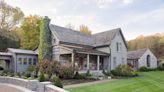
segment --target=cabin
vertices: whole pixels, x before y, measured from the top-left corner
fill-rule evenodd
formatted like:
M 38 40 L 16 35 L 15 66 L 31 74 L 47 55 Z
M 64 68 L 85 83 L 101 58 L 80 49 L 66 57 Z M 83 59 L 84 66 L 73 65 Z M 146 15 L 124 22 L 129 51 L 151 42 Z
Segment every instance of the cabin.
M 158 61 L 156 56 L 149 50 L 151 49 L 146 48 L 144 49 L 142 49 L 134 51 L 129 51 L 127 57 L 128 66 L 129 64 L 131 66 L 136 70 L 140 69 L 138 68 L 145 66 L 143 67 L 152 68 L 157 68 L 157 61 Z

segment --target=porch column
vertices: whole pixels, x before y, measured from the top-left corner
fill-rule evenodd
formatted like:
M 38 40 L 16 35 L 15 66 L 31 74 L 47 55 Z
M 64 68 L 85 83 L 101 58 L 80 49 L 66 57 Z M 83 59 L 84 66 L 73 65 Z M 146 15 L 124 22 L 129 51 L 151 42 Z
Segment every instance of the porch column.
M 100 64 L 100 56 L 98 54 L 97 59 L 97 71 L 99 71 L 99 66 L 100 68 L 99 62 Z
M 71 62 L 73 66 L 74 64 L 74 53 L 72 53 L 71 56 Z
M 89 54 L 87 54 L 87 70 L 89 70 Z

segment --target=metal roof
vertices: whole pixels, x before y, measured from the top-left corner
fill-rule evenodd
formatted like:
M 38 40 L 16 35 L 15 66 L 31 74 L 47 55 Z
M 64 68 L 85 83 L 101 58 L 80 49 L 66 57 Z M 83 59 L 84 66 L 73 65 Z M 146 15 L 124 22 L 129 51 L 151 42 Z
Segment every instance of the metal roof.
M 37 55 L 37 53 L 35 51 L 29 50 L 20 49 L 8 48 L 7 51 L 10 51 L 14 53 L 27 54 L 33 54 Z
M 4 52 L 0 52 L 0 55 L 5 56 L 12 56 L 12 54 L 10 53 Z

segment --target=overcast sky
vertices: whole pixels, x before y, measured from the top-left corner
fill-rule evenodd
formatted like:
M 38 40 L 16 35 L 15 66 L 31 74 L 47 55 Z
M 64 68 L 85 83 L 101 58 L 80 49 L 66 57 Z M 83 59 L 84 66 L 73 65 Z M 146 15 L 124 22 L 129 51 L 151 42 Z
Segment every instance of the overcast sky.
M 76 30 L 78 28 L 80 24 L 84 24 L 88 26 L 92 32 L 93 33 L 101 32 L 104 31 L 116 28 L 121 28 L 123 32 L 126 39 L 127 40 L 133 39 L 139 35 L 147 35 L 164 32 L 164 0 L 5 0 L 9 5 L 20 7 L 23 12 L 24 12 L 26 16 L 35 14 L 43 16 L 47 16 L 51 19 L 51 23 L 56 25 L 65 26 L 70 23 L 75 26 Z

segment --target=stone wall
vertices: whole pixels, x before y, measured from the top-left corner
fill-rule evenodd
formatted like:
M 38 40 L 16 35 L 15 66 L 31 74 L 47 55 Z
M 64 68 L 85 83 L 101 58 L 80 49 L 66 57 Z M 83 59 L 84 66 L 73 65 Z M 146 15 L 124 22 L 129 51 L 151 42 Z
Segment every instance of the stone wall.
M 52 82 L 40 82 L 37 80 L 28 80 L 17 78 L 4 76 L 0 76 L 0 83 L 4 83 L 11 84 L 18 86 L 20 86 L 24 88 L 26 88 L 32 91 L 39 92 L 69 92 L 61 88 L 55 86 L 50 83 Z

